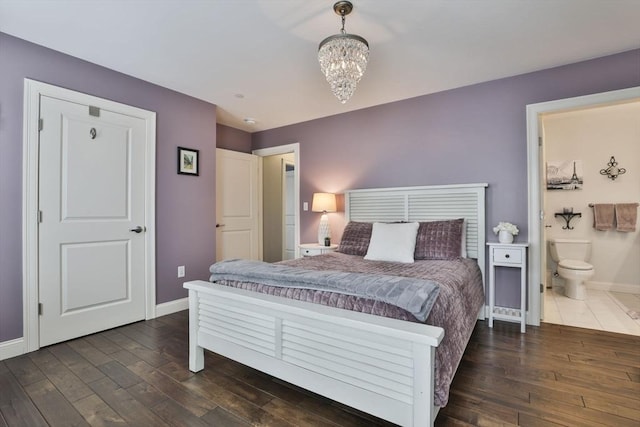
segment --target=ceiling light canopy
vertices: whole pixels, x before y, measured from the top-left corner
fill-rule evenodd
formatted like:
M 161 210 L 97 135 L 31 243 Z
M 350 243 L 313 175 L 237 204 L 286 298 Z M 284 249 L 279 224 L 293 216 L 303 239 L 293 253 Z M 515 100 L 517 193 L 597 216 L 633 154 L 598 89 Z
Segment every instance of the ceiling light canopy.
M 326 38 L 319 44 L 318 57 L 321 69 L 334 94 L 343 104 L 350 99 L 354 92 L 358 83 L 366 70 L 369 52 L 368 42 L 360 36 L 346 33 L 345 28 L 345 18 L 353 9 L 352 3 L 348 1 L 339 1 L 333 5 L 334 12 L 341 16 L 342 22 L 341 32 Z

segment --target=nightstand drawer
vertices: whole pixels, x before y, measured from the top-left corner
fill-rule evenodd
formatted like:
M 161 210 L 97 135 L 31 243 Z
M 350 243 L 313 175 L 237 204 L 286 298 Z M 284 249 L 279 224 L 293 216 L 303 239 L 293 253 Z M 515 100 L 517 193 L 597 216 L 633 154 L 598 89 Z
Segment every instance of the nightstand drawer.
M 323 250 L 320 248 L 315 248 L 311 249 L 307 248 L 302 248 L 301 251 L 301 255 L 304 256 L 314 256 L 319 255 L 323 253 Z
M 339 246 L 334 244 L 335 245 L 326 246 L 313 243 L 309 244 L 300 244 L 300 255 L 304 257 L 315 256 L 324 254 L 335 251 Z
M 495 248 L 493 251 L 493 258 L 494 256 L 493 262 L 502 263 L 509 263 L 518 264 L 522 263 L 522 251 L 519 249 Z

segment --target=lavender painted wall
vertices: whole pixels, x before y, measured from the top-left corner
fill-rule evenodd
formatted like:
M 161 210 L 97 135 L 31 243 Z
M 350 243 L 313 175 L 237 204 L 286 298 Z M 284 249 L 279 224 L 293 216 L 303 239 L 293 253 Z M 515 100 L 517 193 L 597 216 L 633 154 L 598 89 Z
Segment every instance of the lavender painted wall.
M 500 221 L 509 221 L 517 224 L 521 231 L 516 241 L 528 241 L 526 105 L 530 104 L 631 87 L 640 86 L 640 49 L 606 57 L 433 94 L 252 134 L 252 148 L 257 149 L 295 142 L 300 142 L 301 202 L 310 201 L 315 191 L 342 192 L 347 189 L 401 186 L 487 182 L 487 237 L 496 240 L 491 228 Z M 301 242 L 313 242 L 320 216 L 311 212 L 301 212 Z M 498 303 L 515 306 L 518 300 L 518 287 L 511 287 L 499 293 Z M 332 214 L 333 238 L 337 239 L 340 233 L 336 226 L 343 225 L 338 214 Z
M 213 216 L 215 211 L 215 193 L 216 106 L 196 99 L 4 34 L 0 32 L 0 342 L 22 337 L 22 235 L 22 151 L 23 81 L 25 77 L 157 112 L 156 242 L 157 282 L 156 290 L 157 304 L 185 297 L 187 292 L 180 286 L 185 279 L 177 279 L 177 265 L 186 265 L 186 280 L 206 278 L 211 260 L 215 259 L 215 232 Z M 177 175 L 176 157 L 178 145 L 200 150 L 200 177 Z
M 251 145 L 252 143 L 250 133 L 224 125 L 218 124 L 217 127 L 217 148 L 221 148 L 246 153 L 251 153 L 252 149 Z

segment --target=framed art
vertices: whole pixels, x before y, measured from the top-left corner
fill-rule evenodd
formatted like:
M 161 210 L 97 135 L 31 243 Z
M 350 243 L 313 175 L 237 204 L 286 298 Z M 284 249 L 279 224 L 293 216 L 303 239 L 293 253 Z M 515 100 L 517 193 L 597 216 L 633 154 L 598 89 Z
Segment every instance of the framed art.
M 199 174 L 199 150 L 191 149 L 183 147 L 178 147 L 178 174 L 182 174 L 198 176 Z
M 583 175 L 582 160 L 568 160 L 564 161 L 547 161 L 547 190 L 571 190 L 582 189 L 584 181 Z

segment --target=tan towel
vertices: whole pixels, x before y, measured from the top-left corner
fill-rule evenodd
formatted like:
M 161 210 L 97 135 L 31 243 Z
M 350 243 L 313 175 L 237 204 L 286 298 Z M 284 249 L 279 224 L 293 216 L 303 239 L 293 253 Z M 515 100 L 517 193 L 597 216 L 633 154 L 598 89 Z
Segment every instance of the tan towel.
M 613 229 L 614 219 L 614 204 L 593 204 L 593 210 L 594 218 L 593 227 L 597 230 L 605 231 Z
M 630 232 L 635 232 L 636 230 L 637 215 L 638 203 L 620 203 L 615 205 L 615 213 L 617 225 L 617 231 Z

